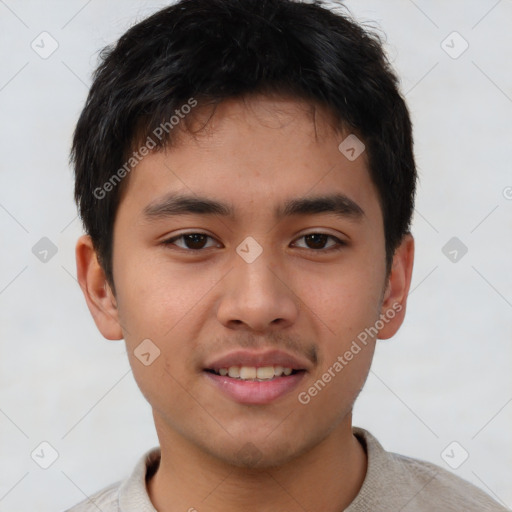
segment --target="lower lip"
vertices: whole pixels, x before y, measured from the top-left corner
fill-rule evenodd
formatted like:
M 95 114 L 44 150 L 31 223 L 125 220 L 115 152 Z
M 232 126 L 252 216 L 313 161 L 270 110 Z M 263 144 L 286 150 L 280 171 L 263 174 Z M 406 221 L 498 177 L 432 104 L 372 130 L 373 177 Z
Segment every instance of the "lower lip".
M 288 376 L 276 377 L 274 379 L 266 381 L 246 381 L 216 374 L 206 371 L 204 371 L 205 376 L 226 395 L 235 401 L 244 404 L 257 404 L 262 405 L 271 403 L 296 388 L 305 375 L 305 371 L 301 371 Z

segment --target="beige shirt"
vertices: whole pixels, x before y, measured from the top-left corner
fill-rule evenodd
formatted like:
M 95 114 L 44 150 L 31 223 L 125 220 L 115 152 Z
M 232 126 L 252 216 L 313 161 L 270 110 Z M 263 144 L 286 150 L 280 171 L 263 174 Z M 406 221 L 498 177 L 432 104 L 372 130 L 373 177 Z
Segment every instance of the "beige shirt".
M 378 441 L 367 431 L 354 427 L 353 432 L 366 450 L 368 458 L 368 468 L 363 484 L 357 496 L 344 512 L 507 512 L 506 508 L 494 501 L 486 494 L 468 482 L 433 464 L 385 451 Z M 160 448 L 154 448 L 142 457 L 129 478 L 122 482 L 111 485 L 66 512 L 150 512 L 156 512 L 149 498 L 146 487 L 146 476 L 149 470 L 152 475 L 156 470 L 160 457 Z

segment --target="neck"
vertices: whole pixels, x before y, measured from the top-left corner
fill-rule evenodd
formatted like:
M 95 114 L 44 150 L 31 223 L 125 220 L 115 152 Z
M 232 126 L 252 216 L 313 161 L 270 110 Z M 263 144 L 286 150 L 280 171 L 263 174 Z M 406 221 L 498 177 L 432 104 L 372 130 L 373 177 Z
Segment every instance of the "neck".
M 158 512 L 192 511 L 209 512 L 233 512 L 242 510 L 249 512 L 320 510 L 324 512 L 338 512 L 345 509 L 354 499 L 362 485 L 366 472 L 367 461 L 365 451 L 352 433 L 350 416 L 313 448 L 281 466 L 263 469 L 249 469 L 236 467 L 204 453 L 175 432 L 164 432 L 158 428 L 161 451 L 161 460 L 158 470 L 148 483 L 148 494 Z

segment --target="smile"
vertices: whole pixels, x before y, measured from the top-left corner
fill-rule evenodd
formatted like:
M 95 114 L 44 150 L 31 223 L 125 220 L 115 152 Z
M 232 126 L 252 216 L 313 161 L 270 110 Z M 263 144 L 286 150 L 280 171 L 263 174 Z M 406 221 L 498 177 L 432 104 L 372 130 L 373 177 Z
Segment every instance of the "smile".
M 249 366 L 231 366 L 227 368 L 221 368 L 217 370 L 207 370 L 221 376 L 227 376 L 234 379 L 249 381 L 267 381 L 283 375 L 288 376 L 297 371 L 289 367 L 285 367 L 277 365 L 275 366 L 265 366 L 261 367 Z

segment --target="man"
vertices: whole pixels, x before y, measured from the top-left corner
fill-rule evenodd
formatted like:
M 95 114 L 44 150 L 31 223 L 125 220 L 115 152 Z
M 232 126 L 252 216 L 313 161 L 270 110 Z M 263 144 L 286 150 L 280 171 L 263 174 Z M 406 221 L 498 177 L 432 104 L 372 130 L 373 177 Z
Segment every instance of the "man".
M 152 408 L 160 446 L 147 453 L 125 481 L 106 488 L 77 506 L 72 511 L 300 511 L 504 511 L 479 489 L 435 465 L 386 452 L 369 432 L 352 426 L 351 410 L 368 374 L 377 339 L 391 338 L 403 323 L 413 267 L 414 243 L 410 230 L 416 180 L 410 118 L 379 40 L 348 18 L 321 5 L 282 0 L 182 0 L 134 26 L 104 55 L 75 131 L 72 154 L 76 176 L 75 196 L 87 234 L 79 239 L 76 249 L 78 279 L 98 329 L 108 339 L 124 339 L 135 379 Z

